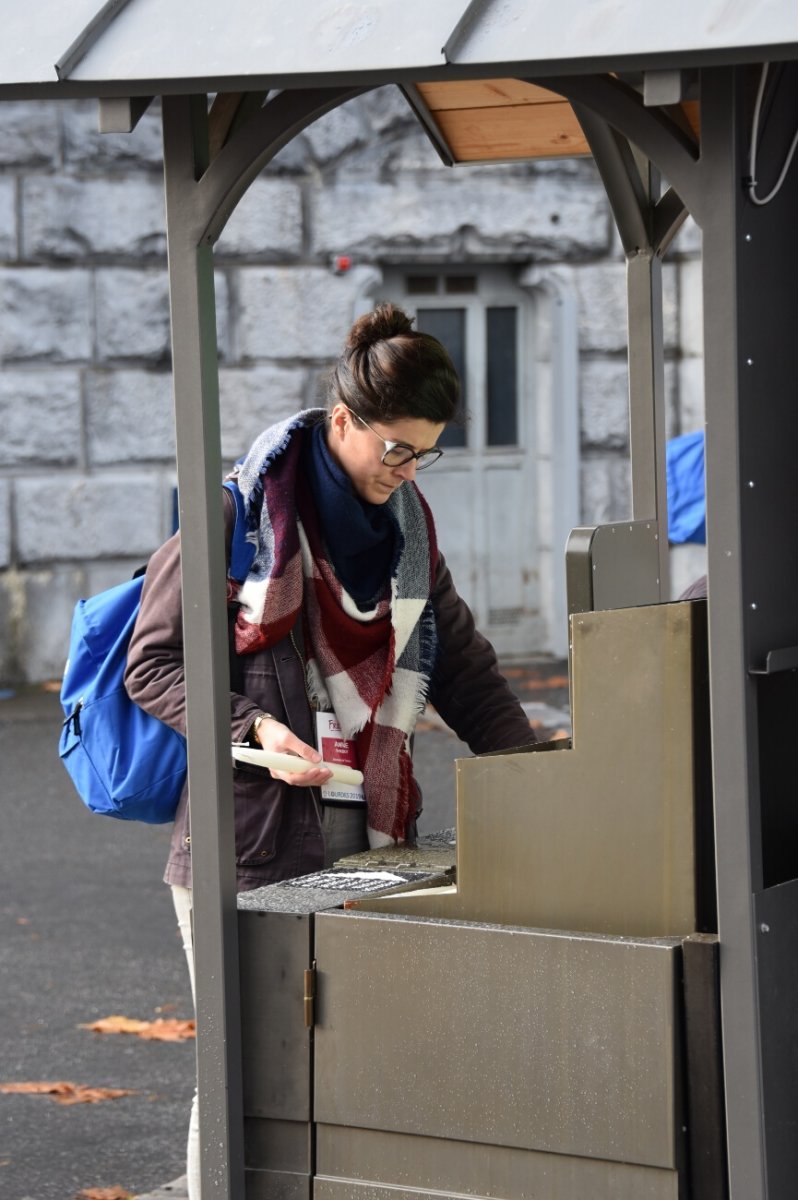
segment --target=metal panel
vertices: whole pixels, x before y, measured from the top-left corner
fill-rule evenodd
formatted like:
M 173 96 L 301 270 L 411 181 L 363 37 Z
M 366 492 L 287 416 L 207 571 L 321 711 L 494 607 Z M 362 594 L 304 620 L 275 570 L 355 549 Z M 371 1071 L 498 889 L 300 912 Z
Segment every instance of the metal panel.
M 604 526 L 582 527 L 572 530 L 566 548 L 566 571 L 569 614 L 656 604 L 660 598 L 660 564 L 657 525 L 654 520 L 620 522 Z
M 0 27 L 4 33 L 0 41 L 0 84 L 56 82 L 56 60 L 90 22 L 102 6 L 102 0 L 75 0 L 68 5 L 56 0 L 31 7 L 16 0 L 0 0 Z
M 798 562 L 793 552 L 798 485 L 794 461 L 798 419 L 794 396 L 798 351 L 794 330 L 795 279 L 798 275 L 794 229 L 798 179 L 793 169 L 776 201 L 762 209 L 746 204 L 740 182 L 748 170 L 746 73 L 713 70 L 702 77 L 702 173 L 706 204 L 713 216 L 704 226 L 703 251 L 707 444 L 706 456 L 710 650 L 721 982 L 730 1182 L 732 1200 L 781 1200 L 794 1194 L 795 1176 L 785 1190 L 769 1184 L 780 1174 L 765 1136 L 778 1116 L 782 1095 L 763 1063 L 784 1053 L 778 1022 L 764 1020 L 753 894 L 763 890 L 762 828 L 769 826 L 768 809 L 790 799 L 780 789 L 775 796 L 761 777 L 759 733 L 759 684 L 747 671 L 763 664 L 767 651 L 798 643 Z M 774 136 L 794 130 L 794 115 L 788 119 L 776 109 L 767 122 Z M 784 1013 L 796 1011 L 798 996 L 789 988 L 780 998 Z M 794 771 L 791 741 L 777 750 L 786 771 Z M 791 1162 L 794 1150 L 781 1141 L 780 1148 Z M 773 143 L 767 161 L 782 161 Z M 794 105 L 795 80 L 785 97 Z
M 765 1138 L 768 1196 L 775 1200 L 785 1200 L 795 1194 L 798 1165 L 798 1028 L 796 1021 L 798 994 L 798 879 L 766 890 L 755 897 L 755 913 L 759 970 L 759 997 L 760 1020 L 764 1032 L 762 1054 L 763 1087 L 766 1100 L 765 1117 Z
M 316 916 L 319 1009 L 315 1037 L 316 1080 L 314 1114 L 317 1122 L 524 1148 L 674 1169 L 682 1121 L 675 1085 L 677 941 L 644 942 L 475 925 L 330 912 Z
M 288 1121 L 308 1121 L 310 1117 L 310 1033 L 303 1023 L 303 973 L 312 963 L 310 916 L 290 913 L 238 911 L 240 953 L 244 1110 L 246 1115 Z
M 512 1148 L 379 1131 L 321 1125 L 317 1127 L 317 1174 L 314 1183 L 314 1200 L 408 1200 L 412 1197 L 468 1196 L 470 1200 L 480 1197 L 505 1200 L 539 1200 L 546 1196 L 562 1200 L 677 1200 L 680 1186 L 676 1171 Z M 708 1200 L 700 1194 L 695 1200 Z
M 725 1146 L 725 1123 L 723 1101 L 723 1080 L 720 1017 L 719 948 L 717 937 L 698 934 L 682 943 L 685 1040 L 685 1083 L 687 1099 L 689 1194 L 697 1200 L 727 1200 L 728 1192 Z
M 341 72 L 374 69 L 386 72 L 443 65 L 442 43 L 465 7 L 465 0 L 439 0 L 434 6 L 413 0 L 398 7 L 389 3 L 340 5 L 340 0 L 319 0 L 287 6 L 280 0 L 263 0 L 255 6 L 248 0 L 172 0 L 166 12 L 160 0 L 133 0 L 74 69 L 71 80 L 113 80 L 172 77 L 182 78 L 299 75 L 321 79 Z
M 246 1118 L 245 1123 L 245 1200 L 308 1200 L 312 1189 L 312 1126 L 308 1121 L 292 1122 Z
M 259 1171 L 247 1169 L 245 1173 L 245 1200 L 309 1200 L 312 1193 L 312 1178 L 304 1175 L 278 1174 L 268 1171 Z
M 703 657 L 704 643 L 695 606 L 686 602 L 573 616 L 572 748 L 546 754 L 529 749 L 457 760 L 457 889 L 358 902 L 359 910 L 396 912 L 541 927 L 650 937 L 692 934 L 697 928 L 695 806 L 697 799 L 695 760 L 708 750 L 695 741 L 693 698 L 695 656 Z
M 668 5 L 646 5 L 644 21 L 635 0 L 566 0 L 554 7 L 546 0 L 505 0 L 500 4 L 489 4 L 473 17 L 459 39 L 449 60 L 461 64 L 559 60 L 576 64 L 580 59 L 591 64 L 603 59 L 618 60 L 629 57 L 655 60 L 686 50 L 708 55 L 743 47 L 780 47 L 798 41 L 798 11 L 792 0 L 752 0 L 745 5 L 730 5 L 727 0 L 706 0 L 698 7 L 690 0 L 672 0 Z

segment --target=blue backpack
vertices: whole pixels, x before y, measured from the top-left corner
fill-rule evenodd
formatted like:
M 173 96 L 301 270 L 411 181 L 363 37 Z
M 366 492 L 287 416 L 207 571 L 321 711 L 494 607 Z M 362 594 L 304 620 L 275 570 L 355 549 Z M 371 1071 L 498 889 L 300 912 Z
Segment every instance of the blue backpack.
M 73 616 L 69 649 L 60 695 L 65 717 L 59 741 L 59 754 L 80 796 L 90 810 L 121 819 L 160 824 L 173 820 L 187 772 L 186 738 L 146 712 L 128 697 L 123 681 L 130 638 L 139 610 L 144 579 L 143 574 L 89 599 L 78 601 Z M 246 579 L 255 551 L 254 544 L 246 540 L 242 498 L 234 482 L 225 484 L 237 504 L 229 573 L 238 580 Z

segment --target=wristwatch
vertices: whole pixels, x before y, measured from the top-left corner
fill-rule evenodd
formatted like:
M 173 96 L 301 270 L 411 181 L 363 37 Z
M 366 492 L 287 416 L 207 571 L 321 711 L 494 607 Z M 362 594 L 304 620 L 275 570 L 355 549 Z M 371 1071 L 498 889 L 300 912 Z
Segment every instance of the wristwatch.
M 257 736 L 260 725 L 264 720 L 276 720 L 270 713 L 261 712 L 256 716 L 251 725 L 247 735 L 246 740 L 249 744 L 255 748 L 260 748 L 261 744 Z

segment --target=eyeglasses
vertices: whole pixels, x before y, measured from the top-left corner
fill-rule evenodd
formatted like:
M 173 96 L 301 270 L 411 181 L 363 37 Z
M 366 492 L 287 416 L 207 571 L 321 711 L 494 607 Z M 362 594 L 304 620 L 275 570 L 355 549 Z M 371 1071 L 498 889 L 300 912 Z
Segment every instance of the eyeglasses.
M 369 425 L 361 416 L 345 405 L 348 412 L 370 431 L 376 437 L 383 442 L 385 449 L 381 459 L 382 464 L 391 467 L 398 467 L 415 460 L 417 470 L 423 470 L 432 465 L 440 459 L 444 452 L 440 448 L 435 447 L 416 452 L 413 448 L 402 443 L 386 439 Z

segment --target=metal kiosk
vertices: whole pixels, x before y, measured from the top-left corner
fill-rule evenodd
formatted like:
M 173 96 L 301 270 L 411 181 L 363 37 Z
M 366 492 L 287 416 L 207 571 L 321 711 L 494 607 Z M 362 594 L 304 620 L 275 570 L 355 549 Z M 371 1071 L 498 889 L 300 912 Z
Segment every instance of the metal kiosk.
M 35 13 L 3 0 L 0 99 L 96 96 L 104 129 L 131 129 L 152 96 L 162 96 L 184 589 L 194 856 L 204 1197 L 420 1195 L 440 1192 L 498 1197 L 673 1197 L 788 1200 L 798 1178 L 796 1002 L 798 998 L 798 841 L 790 766 L 798 658 L 798 565 L 792 520 L 798 498 L 795 311 L 798 166 L 790 167 L 798 118 L 798 10 L 783 0 L 746 6 L 673 4 L 644 14 L 601 0 L 566 0 L 554 11 L 539 0 L 293 6 L 178 0 L 155 15 L 151 0 L 88 0 Z M 586 141 L 604 179 L 628 260 L 630 401 L 634 512 L 628 526 L 578 532 L 571 546 L 574 745 L 552 752 L 468 760 L 458 775 L 458 882 L 289 919 L 313 931 L 318 990 L 315 1028 L 299 1032 L 308 1108 L 291 1158 L 287 1127 L 271 1138 L 248 1121 L 245 1173 L 237 914 L 234 894 L 212 247 L 237 201 L 269 157 L 303 127 L 359 90 L 398 82 L 445 159 L 453 163 L 549 153 Z M 666 606 L 660 255 L 688 210 L 703 229 L 709 585 L 706 661 L 701 606 Z M 244 1037 L 252 1037 L 247 996 L 259 970 L 247 926 L 270 917 L 241 914 Z M 648 688 L 612 710 L 630 677 L 605 647 L 630 653 Z M 708 663 L 710 733 L 701 722 L 704 662 Z M 711 757 L 712 817 L 701 762 Z M 713 997 L 717 953 L 721 1026 Z

